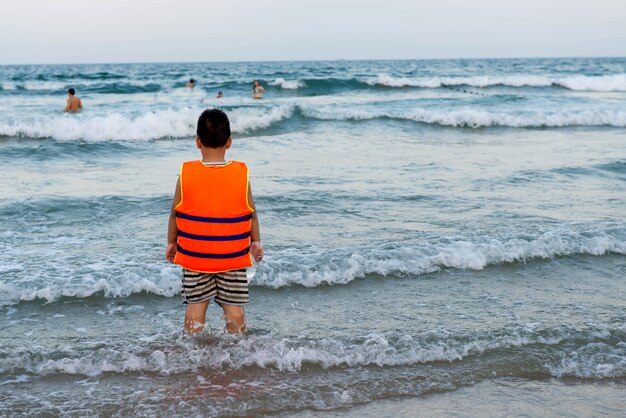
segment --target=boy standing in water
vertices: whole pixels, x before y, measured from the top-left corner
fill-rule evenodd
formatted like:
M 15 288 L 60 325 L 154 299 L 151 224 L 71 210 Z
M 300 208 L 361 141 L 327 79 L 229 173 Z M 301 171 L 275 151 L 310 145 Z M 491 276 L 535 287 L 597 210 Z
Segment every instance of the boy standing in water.
M 203 330 L 209 303 L 212 298 L 223 308 L 227 331 L 231 333 L 245 333 L 246 327 L 243 306 L 249 301 L 246 268 L 252 266 L 251 256 L 260 262 L 264 256 L 260 241 L 259 223 L 248 178 L 248 167 L 242 162 L 225 160 L 225 154 L 232 144 L 229 120 L 225 113 L 217 109 L 206 110 L 200 115 L 197 126 L 196 146 L 201 151 L 202 159 L 183 163 L 176 187 L 169 219 L 166 259 L 183 267 L 183 303 L 187 304 L 184 325 L 187 334 L 195 334 Z
M 68 98 L 66 106 L 64 110 L 65 113 L 76 113 L 80 111 L 83 107 L 81 99 L 75 96 L 75 92 L 74 88 L 69 88 L 67 93 L 68 93 L 69 98 Z

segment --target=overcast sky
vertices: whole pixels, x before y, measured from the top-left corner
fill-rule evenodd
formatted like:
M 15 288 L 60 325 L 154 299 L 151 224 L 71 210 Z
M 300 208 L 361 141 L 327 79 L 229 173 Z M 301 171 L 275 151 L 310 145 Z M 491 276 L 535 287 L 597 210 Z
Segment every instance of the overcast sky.
M 621 56 L 626 56 L 626 0 L 456 0 L 223 0 L 2 0 L 0 7 L 0 64 L 127 62 L 300 60 L 333 59 L 506 57 Z

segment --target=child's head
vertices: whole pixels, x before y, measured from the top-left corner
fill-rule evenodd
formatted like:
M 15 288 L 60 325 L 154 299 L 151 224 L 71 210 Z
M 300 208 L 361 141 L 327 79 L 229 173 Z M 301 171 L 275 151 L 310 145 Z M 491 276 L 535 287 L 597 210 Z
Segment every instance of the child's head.
M 72 96 L 76 95 L 75 94 L 75 92 L 74 88 L 69 88 L 68 90 L 68 94 Z
M 227 115 L 222 111 L 218 109 L 207 109 L 199 116 L 197 127 L 197 135 L 201 143 L 204 147 L 215 148 L 220 148 L 226 145 L 231 135 L 230 124 Z

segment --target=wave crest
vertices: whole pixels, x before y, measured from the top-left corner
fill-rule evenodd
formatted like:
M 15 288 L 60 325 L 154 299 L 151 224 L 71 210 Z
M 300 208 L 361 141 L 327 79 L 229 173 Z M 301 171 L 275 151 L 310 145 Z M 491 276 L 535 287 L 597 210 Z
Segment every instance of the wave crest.
M 424 108 L 417 108 L 405 110 L 374 110 L 358 108 L 317 108 L 302 106 L 302 112 L 306 117 L 323 120 L 351 120 L 356 121 L 380 119 L 381 118 L 411 121 L 433 125 L 456 127 L 482 128 L 487 127 L 534 128 L 551 128 L 577 126 L 595 126 L 626 127 L 626 112 L 619 110 L 604 111 L 600 110 L 580 110 L 548 112 L 544 111 L 488 111 L 466 107 L 454 110 L 436 110 Z
M 332 106 L 314 106 L 306 104 L 283 104 L 269 107 L 239 107 L 228 111 L 232 132 L 240 134 L 267 128 L 296 116 L 317 120 L 354 121 L 385 119 L 415 122 L 446 127 L 467 128 L 507 127 L 512 128 L 552 128 L 576 126 L 601 127 L 626 127 L 626 111 L 590 109 L 583 110 L 533 111 L 522 112 L 501 110 L 491 111 L 468 108 L 444 110 L 422 108 L 400 109 L 379 109 Z M 12 116 L 0 116 L 0 136 L 35 138 L 51 138 L 59 140 L 118 141 L 193 137 L 197 118 L 203 108 L 183 108 L 152 111 L 136 115 L 131 115 L 114 112 L 101 115 L 91 115 L 86 112 L 78 115 L 33 116 L 17 118 Z
M 87 112 L 76 115 L 37 116 L 18 119 L 6 117 L 0 119 L 0 136 L 36 138 L 53 138 L 59 140 L 86 140 L 95 141 L 118 140 L 144 140 L 191 137 L 195 135 L 197 119 L 203 108 L 185 108 L 177 110 L 171 109 L 154 111 L 136 115 L 130 115 L 119 113 L 110 113 L 91 117 Z M 291 117 L 294 108 L 290 106 L 278 106 L 271 108 L 262 108 L 242 107 L 228 111 L 231 122 L 231 128 L 234 133 L 244 133 L 250 130 L 266 128 L 279 121 Z
M 258 285 L 276 288 L 293 285 L 312 286 L 345 284 L 369 274 L 376 274 L 384 276 L 395 275 L 419 275 L 436 272 L 445 268 L 465 270 L 481 270 L 490 265 L 525 261 L 535 258 L 549 259 L 554 257 L 578 254 L 586 254 L 599 256 L 608 253 L 626 254 L 626 240 L 607 234 L 588 236 L 576 233 L 560 233 L 548 232 L 531 240 L 523 239 L 513 239 L 506 241 L 485 238 L 482 242 L 458 241 L 442 245 L 428 245 L 379 250 L 373 249 L 340 254 L 334 257 L 321 250 L 302 254 L 288 249 L 277 254 L 268 254 L 254 281 Z M 291 263 L 281 263 L 285 259 L 289 259 Z M 324 263 L 315 262 L 326 259 Z
M 484 88 L 497 86 L 514 87 L 548 87 L 557 86 L 575 91 L 622 92 L 626 92 L 626 74 L 618 74 L 598 76 L 591 76 L 577 75 L 561 77 L 534 75 L 475 76 L 463 77 L 396 77 L 380 73 L 378 77 L 366 80 L 369 86 L 401 87 L 437 88 L 449 86 L 467 86 L 479 88 Z
M 268 83 L 273 86 L 277 86 L 283 89 L 290 90 L 295 90 L 306 86 L 305 82 L 301 80 L 286 80 L 283 78 L 278 78 L 272 82 Z
M 113 345 L 95 350 L 83 355 L 74 351 L 46 350 L 36 347 L 16 352 L 0 352 L 0 372 L 21 373 L 26 372 L 38 375 L 55 375 L 59 374 L 97 376 L 105 373 L 154 372 L 161 374 L 183 373 L 200 369 L 225 370 L 239 370 L 247 366 L 293 373 L 307 367 L 330 369 L 341 367 L 407 367 L 436 362 L 460 362 L 471 356 L 482 356 L 503 349 L 515 349 L 524 351 L 526 347 L 539 344 L 554 352 L 554 361 L 536 366 L 547 374 L 559 377 L 559 364 L 568 363 L 569 359 L 576 358 L 585 364 L 573 376 L 587 378 L 603 378 L 624 376 L 626 369 L 623 361 L 624 347 L 619 343 L 615 347 L 610 341 L 624 335 L 618 330 L 580 330 L 566 329 L 535 330 L 520 327 L 469 337 L 444 331 L 427 331 L 416 336 L 394 332 L 379 334 L 372 333 L 351 341 L 333 339 L 309 340 L 278 338 L 271 336 L 252 336 L 242 339 L 220 337 L 208 346 L 183 338 L 171 342 L 156 344 L 132 344 L 121 347 Z M 508 359 L 501 359 L 499 367 L 510 372 L 511 366 Z M 571 342 L 586 344 L 579 352 L 572 351 Z M 599 352 L 609 355 L 614 359 L 597 357 Z M 588 347 L 599 347 L 588 352 Z
M 368 275 L 395 276 L 416 276 L 436 272 L 443 269 L 480 270 L 492 265 L 527 261 L 534 258 L 550 258 L 580 254 L 600 256 L 609 253 L 626 254 L 626 240 L 606 233 L 590 235 L 568 232 L 561 233 L 549 232 L 532 239 L 514 239 L 503 241 L 487 237 L 477 242 L 461 240 L 444 244 L 428 244 L 417 246 L 399 245 L 394 248 L 380 249 L 380 246 L 353 251 L 330 249 L 286 249 L 268 253 L 263 263 L 259 267 L 253 285 L 271 288 L 278 288 L 296 285 L 308 287 L 345 284 Z M 63 297 L 83 298 L 101 294 L 106 298 L 127 297 L 133 294 L 147 293 L 168 297 L 176 296 L 180 289 L 180 275 L 177 267 L 155 264 L 145 267 L 124 269 L 121 274 L 116 270 L 112 270 L 111 277 L 94 280 L 78 277 L 80 285 L 73 281 L 52 284 L 45 287 L 36 287 L 25 285 L 0 284 L 0 305 L 14 304 L 23 301 L 43 300 L 53 302 Z M 20 265 L 8 265 L 5 272 L 20 271 Z M 149 279 L 144 278 L 146 267 L 154 272 Z

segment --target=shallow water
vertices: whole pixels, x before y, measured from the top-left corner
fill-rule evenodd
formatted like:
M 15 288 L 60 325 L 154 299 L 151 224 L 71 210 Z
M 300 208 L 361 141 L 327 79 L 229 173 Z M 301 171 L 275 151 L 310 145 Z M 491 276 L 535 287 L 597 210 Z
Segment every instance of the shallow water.
M 453 392 L 442 392 L 415 398 L 404 398 L 371 403 L 348 410 L 327 411 L 319 412 L 307 411 L 294 414 L 283 414 L 277 416 L 309 417 L 332 417 L 336 416 L 349 417 L 372 417 L 387 416 L 404 417 L 427 416 L 437 417 L 482 416 L 530 417 L 534 416 L 553 417 L 620 416 L 624 412 L 623 386 L 613 382 L 594 382 L 590 383 L 568 382 L 553 380 L 534 380 L 502 378 L 489 379 L 475 385 L 461 388 Z
M 429 61 L 241 64 L 175 64 L 71 67 L 56 66 L 0 67 L 0 265 L 0 393 L 3 415 L 293 415 L 338 414 L 411 416 L 417 409 L 433 416 L 536 415 L 620 415 L 626 372 L 626 200 L 625 59 Z M 195 339 L 181 336 L 180 269 L 163 261 L 167 216 L 180 162 L 197 158 L 192 126 L 201 109 L 220 103 L 231 116 L 235 134 L 230 158 L 248 162 L 266 253 L 251 287 L 251 303 L 246 310 L 251 333 L 242 339 L 223 335 L 219 308 L 210 307 L 207 331 Z M 72 84 L 85 101 L 86 111 L 77 117 L 57 114 L 65 99 L 59 90 Z M 269 87 L 261 103 L 243 97 L 253 76 Z M 193 92 L 177 87 L 191 76 L 201 81 Z M 227 93 L 224 102 L 211 99 L 217 88 Z

